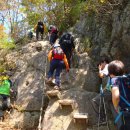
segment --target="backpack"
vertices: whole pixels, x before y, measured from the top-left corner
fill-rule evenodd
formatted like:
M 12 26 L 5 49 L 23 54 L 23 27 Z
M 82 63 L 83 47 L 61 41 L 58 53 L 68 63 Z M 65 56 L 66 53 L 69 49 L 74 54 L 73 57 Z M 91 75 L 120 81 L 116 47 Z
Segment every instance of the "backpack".
M 72 44 L 73 40 L 73 38 L 71 34 L 67 33 L 63 35 L 62 39 L 62 43 L 60 44 L 64 44 L 66 46 L 70 46 Z
M 52 27 L 51 29 L 51 33 L 50 31 L 51 35 L 53 33 L 57 34 L 58 32 L 57 28 L 56 27 Z
M 127 108 L 122 108 L 118 114 L 117 115 L 115 119 L 115 124 L 117 124 L 118 129 L 121 130 L 129 130 L 130 126 L 130 93 L 129 95 L 130 91 L 130 73 L 129 75 L 119 76 L 118 77 L 121 84 L 121 87 L 122 91 L 120 93 L 120 100 L 122 101 L 122 105 L 123 103 L 126 107 Z
M 120 77 L 119 75 L 119 79 L 121 83 L 121 87 L 122 91 L 120 93 L 120 100 L 122 100 L 123 104 L 124 104 L 128 107 L 130 107 L 130 73 L 129 75 L 125 75 Z
M 62 47 L 57 47 L 55 48 L 54 48 L 52 52 L 52 56 L 54 59 L 63 60 L 64 56 L 64 53 L 62 49 L 60 48 Z
M 38 29 L 41 29 L 39 30 L 43 29 L 44 25 L 43 22 L 38 22 L 38 26 L 37 24 Z
M 61 45 L 61 49 L 62 48 L 64 52 L 71 52 L 72 50 L 73 47 L 74 49 L 73 36 L 71 34 L 67 33 L 63 35 L 60 40 L 59 43 Z

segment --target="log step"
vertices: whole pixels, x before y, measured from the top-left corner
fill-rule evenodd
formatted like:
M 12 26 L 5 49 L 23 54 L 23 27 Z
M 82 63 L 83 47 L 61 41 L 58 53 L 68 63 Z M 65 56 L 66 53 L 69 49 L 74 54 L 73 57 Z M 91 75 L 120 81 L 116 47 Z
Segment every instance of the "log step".
M 74 113 L 73 116 L 74 124 L 76 121 L 77 120 L 85 120 L 87 124 L 88 122 L 88 113 Z
M 72 108 L 73 110 L 74 108 L 75 101 L 70 99 L 64 99 L 62 100 L 58 100 L 60 108 L 62 109 L 62 106 L 69 106 L 69 104 Z
M 48 97 L 50 99 L 54 97 L 58 97 L 56 98 L 60 99 L 59 94 L 60 96 L 60 91 L 58 90 L 49 90 L 51 91 L 47 91 L 46 94 Z

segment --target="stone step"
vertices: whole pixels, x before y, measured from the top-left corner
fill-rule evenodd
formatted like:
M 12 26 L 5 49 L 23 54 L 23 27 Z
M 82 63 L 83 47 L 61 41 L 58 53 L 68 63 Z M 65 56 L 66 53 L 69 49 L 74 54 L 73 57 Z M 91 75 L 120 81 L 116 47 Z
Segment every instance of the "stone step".
M 56 98 L 60 99 L 60 91 L 58 90 L 49 90 L 51 91 L 47 91 L 46 94 L 48 97 L 50 99 L 54 97 L 58 97 Z
M 74 123 L 76 123 L 76 120 L 85 120 L 87 125 L 88 121 L 88 113 L 74 113 L 73 116 Z
M 62 106 L 71 106 L 73 110 L 75 107 L 75 101 L 70 99 L 64 99 L 62 100 L 58 100 L 60 108 L 62 109 Z

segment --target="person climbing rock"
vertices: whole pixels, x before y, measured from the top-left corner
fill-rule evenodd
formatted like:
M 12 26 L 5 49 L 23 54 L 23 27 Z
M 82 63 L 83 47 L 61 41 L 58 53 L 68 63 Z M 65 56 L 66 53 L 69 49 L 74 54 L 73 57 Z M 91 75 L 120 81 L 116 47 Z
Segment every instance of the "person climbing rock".
M 34 29 L 36 32 L 36 40 L 39 40 L 39 33 L 41 37 L 41 40 L 43 40 L 44 26 L 43 22 L 41 21 L 37 21 L 39 22 L 35 25 Z
M 4 73 L 3 72 L 0 76 L 0 96 L 2 101 L 2 105 L 0 109 L 4 111 L 11 108 L 10 99 L 10 92 L 13 92 L 13 88 L 12 90 L 11 86 L 12 88 L 12 84 L 11 80 L 10 80 L 8 75 Z
M 114 108 L 114 110 L 112 112 L 115 118 L 115 122 L 117 126 L 118 130 L 130 130 L 130 74 L 125 75 L 124 73 L 125 71 L 125 67 L 122 61 L 117 60 L 113 60 L 115 61 L 110 62 L 108 66 L 108 68 L 109 74 L 111 78 L 112 94 L 112 100 Z
M 58 37 L 58 31 L 57 27 L 53 26 L 55 25 L 50 25 L 48 30 L 49 40 L 50 44 L 53 45 L 56 41 Z
M 55 84 L 54 89 L 59 89 L 60 87 L 60 75 L 64 65 L 65 63 L 67 73 L 69 71 L 69 67 L 68 62 L 66 56 L 58 43 L 55 43 L 53 46 L 52 50 L 49 52 L 48 57 L 48 58 L 50 62 L 50 68 L 48 73 L 48 77 L 47 84 L 51 83 L 53 78 L 53 74 L 55 70 L 55 82 L 56 86 Z
M 29 30 L 27 35 L 29 40 L 32 40 L 33 36 L 33 31 L 31 30 Z
M 59 41 L 59 43 L 65 54 L 67 58 L 69 65 L 69 67 L 71 63 L 71 59 L 72 53 L 75 48 L 74 42 L 74 38 L 73 37 L 70 33 L 66 32 L 67 33 L 64 33 L 61 37 Z
M 107 75 L 109 75 L 108 71 L 108 67 L 109 61 L 108 57 L 104 56 L 106 57 L 102 57 L 100 63 L 98 64 L 99 74 L 100 81 L 100 85 L 103 86 L 103 95 L 105 99 L 105 102 L 107 102 L 107 111 L 109 108 L 111 112 L 110 106 L 112 105 L 111 94 L 111 80 L 109 76 Z M 99 105 L 101 96 L 101 94 L 98 94 L 97 96 L 93 98 L 91 102 L 94 109 L 97 114 L 100 114 L 98 113 L 99 109 Z M 104 122 L 104 115 L 105 117 L 104 113 L 101 113 L 102 120 L 100 121 Z

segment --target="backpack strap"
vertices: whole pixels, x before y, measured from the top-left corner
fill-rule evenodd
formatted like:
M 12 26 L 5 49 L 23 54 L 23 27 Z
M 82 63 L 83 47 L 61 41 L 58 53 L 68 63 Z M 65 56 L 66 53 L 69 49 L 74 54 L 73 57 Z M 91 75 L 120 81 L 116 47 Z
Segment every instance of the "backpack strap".
M 124 97 L 120 96 L 120 97 L 128 106 L 129 108 L 130 106 L 130 104 Z
M 127 99 L 127 96 L 124 88 L 124 84 L 123 85 L 122 78 L 121 78 L 121 85 L 122 85 L 123 93 L 124 93 L 125 98 L 124 97 L 120 95 L 120 97 L 127 104 L 128 107 L 130 107 L 130 103 L 126 100 Z M 123 114 L 123 111 L 120 111 L 119 113 L 115 119 L 114 123 L 116 124 Z M 125 99 L 126 98 L 126 99 Z
M 123 114 L 123 111 L 119 112 L 119 113 L 115 119 L 114 123 L 116 124 Z
M 124 88 L 124 85 L 121 77 L 121 85 L 122 85 L 123 93 L 124 93 L 125 98 L 122 96 L 120 95 L 120 97 L 130 107 L 130 103 L 126 100 L 127 99 L 127 96 Z M 126 99 L 125 99 L 126 98 Z

